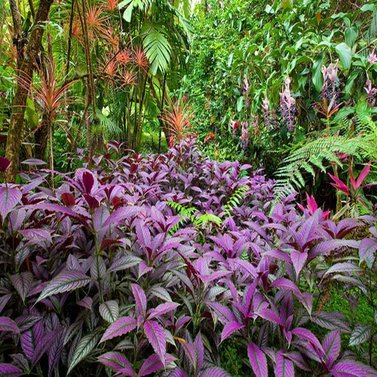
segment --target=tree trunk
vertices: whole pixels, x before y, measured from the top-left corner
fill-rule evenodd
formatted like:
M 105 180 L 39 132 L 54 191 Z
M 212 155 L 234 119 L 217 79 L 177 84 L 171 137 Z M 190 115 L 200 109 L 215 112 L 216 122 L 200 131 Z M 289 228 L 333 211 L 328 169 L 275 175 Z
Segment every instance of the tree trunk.
M 48 19 L 49 13 L 53 0 L 41 0 L 35 20 L 26 49 L 26 51 L 21 63 L 18 75 L 24 77 L 18 80 L 16 91 L 12 104 L 12 113 L 9 126 L 6 149 L 6 156 L 12 163 L 6 174 L 6 178 L 9 182 L 14 180 L 19 167 L 19 156 L 21 145 L 25 110 L 27 98 L 30 90 L 34 65 L 40 51 L 44 29 L 44 24 Z M 25 80 L 27 83 L 25 86 Z

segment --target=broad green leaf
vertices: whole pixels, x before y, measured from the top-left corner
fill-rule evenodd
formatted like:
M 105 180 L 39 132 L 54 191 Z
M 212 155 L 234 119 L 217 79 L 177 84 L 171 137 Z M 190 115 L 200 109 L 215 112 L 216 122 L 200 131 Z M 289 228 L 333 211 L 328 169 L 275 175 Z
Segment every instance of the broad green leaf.
M 335 47 L 336 52 L 337 52 L 342 66 L 345 70 L 349 70 L 350 66 L 351 66 L 352 54 L 351 48 L 345 43 L 344 42 L 339 44 Z
M 320 54 L 320 55 L 316 61 L 314 62 L 312 70 L 312 81 L 317 92 L 320 92 L 322 88 L 323 84 L 323 78 L 321 70 L 322 68 L 323 58 L 323 54 Z
M 358 36 L 358 29 L 356 26 L 352 26 L 352 27 L 347 28 L 345 32 L 345 40 L 348 46 L 352 48 Z

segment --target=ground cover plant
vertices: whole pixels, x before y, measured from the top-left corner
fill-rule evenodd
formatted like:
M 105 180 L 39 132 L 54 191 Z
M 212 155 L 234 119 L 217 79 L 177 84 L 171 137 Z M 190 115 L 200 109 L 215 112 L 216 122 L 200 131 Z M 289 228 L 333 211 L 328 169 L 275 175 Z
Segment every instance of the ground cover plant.
M 230 376 L 221 350 L 224 345 L 236 342 L 240 358 L 249 375 L 264 376 L 374 376 L 376 323 L 358 324 L 352 328 L 343 313 L 326 311 L 326 291 L 335 283 L 362 295 L 375 308 L 375 253 L 377 248 L 376 219 L 370 216 L 333 222 L 327 212 L 318 207 L 314 198 L 308 195 L 306 204 L 298 206 L 292 194 L 273 207 L 274 181 L 265 177 L 262 172 L 236 162 L 216 162 L 203 157 L 196 147 L 194 138 L 187 138 L 164 154 L 142 156 L 117 143 L 109 144 L 105 154 L 94 158 L 92 169 L 80 168 L 72 175 L 55 173 L 55 188 L 51 187 L 50 173 L 45 170 L 31 170 L 22 174 L 24 184 L 1 184 L 0 189 L 1 242 L 0 353 L 0 373 L 5 376 L 93 375 L 142 376 Z M 3 175 L 8 167 L 8 161 L 2 158 L 0 168 Z M 27 162 L 32 166 L 39 164 L 36 160 Z

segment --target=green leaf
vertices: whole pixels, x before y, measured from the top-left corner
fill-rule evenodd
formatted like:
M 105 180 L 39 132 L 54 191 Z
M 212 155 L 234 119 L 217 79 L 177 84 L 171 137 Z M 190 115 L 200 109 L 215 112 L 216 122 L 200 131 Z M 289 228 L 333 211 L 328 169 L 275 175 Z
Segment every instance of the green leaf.
M 375 4 L 367 4 L 363 5 L 360 9 L 362 12 L 372 11 L 372 12 L 374 11 L 376 7 L 375 8 Z
M 126 9 L 123 14 L 123 19 L 127 22 L 131 22 L 132 14 L 134 6 L 132 3 L 126 8 Z
M 157 72 L 159 70 L 163 73 L 168 70 L 171 56 L 171 46 L 162 28 L 151 24 L 147 24 L 143 29 L 144 38 L 143 41 L 143 45 L 148 59 L 151 65 L 151 71 L 154 76 Z
M 359 34 L 359 31 L 357 27 L 356 26 L 352 26 L 352 27 L 347 28 L 345 34 L 346 39 L 346 43 L 351 47 L 354 45 Z
M 321 69 L 322 69 L 323 58 L 323 54 L 320 54 L 319 58 L 314 62 L 312 70 L 312 81 L 317 92 L 320 92 L 322 88 L 323 84 L 323 78 Z
M 240 112 L 241 112 L 242 108 L 243 110 L 244 104 L 244 97 L 242 96 L 240 96 L 237 101 L 237 111 Z
M 80 341 L 74 351 L 70 362 L 68 370 L 67 375 L 72 371 L 74 367 L 89 355 L 91 351 L 95 348 L 98 343 L 100 338 L 99 334 L 98 334 L 94 332 L 94 333 L 84 336 Z
M 335 49 L 338 54 L 340 61 L 342 65 L 345 70 L 349 70 L 350 66 L 351 66 L 352 54 L 351 48 L 345 43 L 344 42 L 339 44 L 335 47 Z

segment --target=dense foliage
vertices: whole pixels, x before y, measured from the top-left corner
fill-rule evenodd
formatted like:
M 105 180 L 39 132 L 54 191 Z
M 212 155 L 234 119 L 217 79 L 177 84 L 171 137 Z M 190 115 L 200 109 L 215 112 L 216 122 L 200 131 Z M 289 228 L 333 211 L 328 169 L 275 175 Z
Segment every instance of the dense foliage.
M 23 175 L 27 183 L 2 185 L 0 189 L 1 239 L 1 306 L 0 329 L 2 333 L 0 371 L 9 377 L 24 374 L 50 375 L 54 372 L 99 375 L 106 369 L 122 376 L 166 375 L 171 376 L 229 376 L 220 366 L 223 358 L 218 346 L 233 339 L 239 342 L 240 355 L 256 376 L 266 376 L 274 370 L 277 377 L 309 372 L 315 375 L 368 377 L 377 375 L 366 363 L 374 363 L 373 345 L 377 324 L 370 323 L 351 328 L 341 313 L 323 311 L 323 293 L 332 281 L 338 281 L 345 287 L 357 287 L 375 303 L 375 284 L 369 280 L 373 270 L 377 241 L 374 218 L 346 219 L 336 223 L 329 219 L 329 213 L 317 208 L 314 198 L 308 197 L 307 207 L 296 208 L 293 195 L 272 208 L 274 183 L 258 171 L 248 175 L 249 166 L 234 162 L 215 162 L 202 157 L 191 138 L 169 150 L 166 154 L 143 157 L 116 144 L 109 145 L 107 154 L 95 158 L 96 169 L 79 168 L 73 177 L 61 174 L 61 183 L 55 188 L 47 187 L 48 175 L 45 171 L 32 171 Z M 341 352 L 341 340 L 344 334 L 351 334 L 350 344 Z M 357 238 L 359 228 L 369 235 L 360 242 Z M 1 159 L 2 171 L 7 168 L 7 160 Z
M 347 175 L 347 170 L 339 159 L 339 154 L 351 156 L 351 164 L 364 164 L 375 157 L 376 127 L 374 123 L 376 111 L 376 65 L 377 9 L 374 2 L 356 1 L 253 1 L 231 0 L 226 2 L 212 1 L 203 2 L 196 12 L 193 23 L 196 32 L 190 57 L 190 68 L 182 89 L 190 99 L 196 116 L 192 122 L 207 153 L 219 159 L 229 158 L 250 159 L 266 167 L 268 173 L 279 176 L 280 193 L 307 186 L 309 190 L 320 189 L 324 178 L 322 171 L 332 169 L 330 162 L 335 163 L 338 174 Z M 288 156 L 282 165 L 281 160 Z

